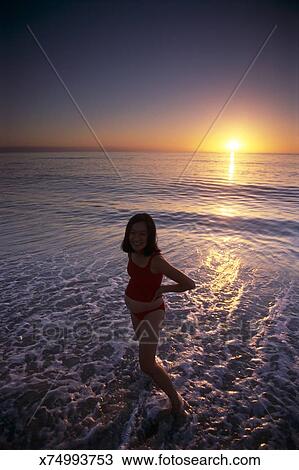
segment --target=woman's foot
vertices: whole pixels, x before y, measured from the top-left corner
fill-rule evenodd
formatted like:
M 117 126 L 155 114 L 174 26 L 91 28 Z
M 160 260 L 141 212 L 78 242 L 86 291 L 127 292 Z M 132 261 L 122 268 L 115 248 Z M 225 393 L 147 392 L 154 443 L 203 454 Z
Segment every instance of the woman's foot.
M 172 406 L 171 409 L 171 413 L 175 415 L 185 415 L 186 413 L 184 409 L 184 407 L 185 403 L 183 398 L 178 392 L 177 394 L 177 398 L 171 402 Z

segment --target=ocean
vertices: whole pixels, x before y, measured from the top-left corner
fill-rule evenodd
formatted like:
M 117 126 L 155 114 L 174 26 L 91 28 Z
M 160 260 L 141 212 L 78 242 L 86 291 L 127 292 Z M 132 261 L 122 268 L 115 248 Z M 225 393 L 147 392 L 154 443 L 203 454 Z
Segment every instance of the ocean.
M 197 153 L 184 175 L 180 176 L 192 155 L 184 153 L 109 152 L 118 174 L 102 152 L 0 153 L 1 210 L 1 294 L 0 447 L 4 449 L 299 449 L 298 387 L 299 383 L 298 343 L 299 317 L 298 287 L 299 271 L 299 155 Z M 197 289 L 183 293 L 165 293 L 166 315 L 158 348 L 158 357 L 189 406 L 188 416 L 179 422 L 165 412 L 168 402 L 165 396 L 138 367 L 138 343 L 134 340 L 130 316 L 124 302 L 124 291 L 128 281 L 127 256 L 120 247 L 128 219 L 137 212 L 148 212 L 156 222 L 159 246 L 167 260 L 195 280 Z M 163 284 L 173 282 L 164 277 Z

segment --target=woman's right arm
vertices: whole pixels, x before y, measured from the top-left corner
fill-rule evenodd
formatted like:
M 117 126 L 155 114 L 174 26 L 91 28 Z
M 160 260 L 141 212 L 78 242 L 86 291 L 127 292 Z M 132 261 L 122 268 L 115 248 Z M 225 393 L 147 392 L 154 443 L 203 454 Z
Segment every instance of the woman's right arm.
M 195 282 L 188 276 L 181 271 L 177 269 L 165 260 L 165 258 L 160 255 L 160 256 L 155 257 L 155 270 L 164 275 L 170 279 L 176 282 L 176 284 L 172 284 L 160 286 L 161 289 L 164 293 L 169 292 L 182 292 L 196 288 Z

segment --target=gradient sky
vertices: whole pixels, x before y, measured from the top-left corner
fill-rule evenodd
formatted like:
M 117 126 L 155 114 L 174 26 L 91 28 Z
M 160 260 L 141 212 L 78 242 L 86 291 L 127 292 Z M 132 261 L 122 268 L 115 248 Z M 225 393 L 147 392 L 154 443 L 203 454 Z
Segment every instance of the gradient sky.
M 224 151 L 226 142 L 233 137 L 241 142 L 240 152 L 288 152 L 299 153 L 299 8 L 295 2 L 271 1 L 249 1 L 246 5 L 239 1 L 89 1 L 61 1 L 20 2 L 3 12 L 1 23 L 1 121 L 0 147 L 47 147 L 96 148 L 95 141 L 26 27 L 27 23 L 39 40 L 105 147 L 109 149 L 193 151 L 275 24 L 278 27 L 240 88 L 229 104 L 202 146 L 200 151 Z

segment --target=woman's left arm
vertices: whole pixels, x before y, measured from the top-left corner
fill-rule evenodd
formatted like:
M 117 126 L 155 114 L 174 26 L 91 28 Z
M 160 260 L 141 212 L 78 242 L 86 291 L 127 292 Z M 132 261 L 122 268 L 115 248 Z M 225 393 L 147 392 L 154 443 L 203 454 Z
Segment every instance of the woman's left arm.
M 195 283 L 192 279 L 176 268 L 169 263 L 161 256 L 157 256 L 153 259 L 154 263 L 154 267 L 159 273 L 163 273 L 167 277 L 172 280 L 176 282 L 176 284 L 162 285 L 156 291 L 154 299 L 159 298 L 163 293 L 172 292 L 182 292 L 193 289 L 196 287 Z

